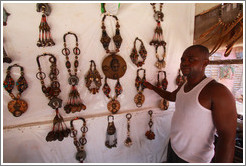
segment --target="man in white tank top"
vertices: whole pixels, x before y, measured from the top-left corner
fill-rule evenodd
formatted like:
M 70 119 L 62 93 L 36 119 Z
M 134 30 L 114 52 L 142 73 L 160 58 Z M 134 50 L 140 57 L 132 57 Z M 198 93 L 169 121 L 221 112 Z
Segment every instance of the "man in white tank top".
M 235 99 L 229 90 L 223 85 L 217 82 L 211 78 L 207 78 L 205 74 L 205 68 L 209 62 L 209 52 L 207 48 L 201 45 L 194 45 L 187 48 L 184 52 L 181 58 L 180 68 L 187 81 L 173 92 L 164 91 L 154 86 L 148 82 L 144 82 L 146 87 L 154 91 L 167 100 L 175 102 L 175 110 L 172 118 L 170 139 L 168 151 L 167 161 L 176 163 L 179 162 L 202 163 L 211 162 L 212 158 L 215 157 L 215 162 L 233 162 L 234 151 L 237 121 L 237 116 L 235 103 Z M 216 144 L 216 148 L 214 151 L 214 136 L 216 130 L 218 135 L 218 140 Z

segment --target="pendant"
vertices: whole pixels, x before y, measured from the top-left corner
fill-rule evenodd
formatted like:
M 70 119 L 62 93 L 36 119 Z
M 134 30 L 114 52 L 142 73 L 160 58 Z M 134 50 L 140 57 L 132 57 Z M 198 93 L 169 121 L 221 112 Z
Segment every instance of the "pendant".
M 70 85 L 78 85 L 79 79 L 76 75 L 73 75 L 69 77 L 68 81 Z
M 126 145 L 124 146 L 130 147 L 132 145 L 132 141 L 130 137 L 127 137 L 127 138 L 124 143 Z
M 155 66 L 159 69 L 165 68 L 166 64 L 166 63 L 163 58 L 163 60 L 159 60 L 159 58 L 155 64 Z
M 145 135 L 147 138 L 147 139 L 151 140 L 155 139 L 155 135 L 153 131 L 150 130 L 146 132 Z
M 77 161 L 83 162 L 86 157 L 86 152 L 83 150 L 79 150 L 76 154 L 76 160 L 79 160 Z
M 54 109 L 61 108 L 62 104 L 62 100 L 56 97 L 54 97 L 49 101 L 48 105 Z
M 120 102 L 118 101 L 119 100 L 113 99 L 109 102 L 108 102 L 107 106 L 108 110 L 114 114 L 118 112 L 120 108 Z
M 169 101 L 165 99 L 161 99 L 160 104 L 161 111 L 162 110 L 167 110 L 169 106 Z
M 138 94 L 136 94 L 134 98 L 134 102 L 135 102 L 137 107 L 141 107 L 145 100 L 145 97 L 142 92 L 138 92 Z
M 17 99 L 18 100 L 13 100 L 8 103 L 8 108 L 11 113 L 16 117 L 18 117 L 22 115 L 22 113 L 26 112 L 26 111 L 28 107 L 28 106 L 27 102 L 23 100 Z

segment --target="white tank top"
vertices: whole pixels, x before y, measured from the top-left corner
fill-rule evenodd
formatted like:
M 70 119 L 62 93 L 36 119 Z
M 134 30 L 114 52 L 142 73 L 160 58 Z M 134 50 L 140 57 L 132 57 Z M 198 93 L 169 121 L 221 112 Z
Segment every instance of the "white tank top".
M 176 97 L 176 101 L 175 106 L 176 110 L 174 112 L 171 124 L 171 132 L 170 137 L 171 141 L 171 145 L 174 151 L 179 157 L 188 162 L 193 163 L 203 163 L 210 162 L 214 155 L 214 143 L 213 145 L 214 140 L 215 128 L 212 117 L 212 111 L 202 106 L 199 102 L 198 98 L 201 91 L 209 82 L 213 80 L 212 78 L 207 78 L 203 80 L 191 90 L 185 94 L 184 89 L 184 84 L 178 92 Z

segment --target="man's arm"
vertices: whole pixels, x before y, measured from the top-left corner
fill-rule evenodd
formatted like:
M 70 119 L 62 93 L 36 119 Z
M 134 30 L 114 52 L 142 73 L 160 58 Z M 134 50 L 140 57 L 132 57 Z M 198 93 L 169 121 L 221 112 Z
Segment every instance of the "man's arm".
M 145 83 L 144 81 L 144 86 L 145 86 L 149 89 L 154 91 L 158 94 L 163 98 L 169 101 L 175 102 L 176 100 L 176 95 L 179 90 L 181 86 L 176 89 L 175 91 L 171 92 L 163 90 L 162 89 L 155 86 L 146 81 Z
M 214 123 L 217 130 L 218 136 L 218 141 L 216 145 L 215 154 L 215 162 L 221 163 L 228 162 L 232 163 L 233 161 L 235 145 L 236 128 L 237 124 L 237 113 L 236 111 L 235 100 L 233 96 L 229 90 L 223 85 L 216 82 L 212 89 L 211 94 L 212 92 L 212 114 Z

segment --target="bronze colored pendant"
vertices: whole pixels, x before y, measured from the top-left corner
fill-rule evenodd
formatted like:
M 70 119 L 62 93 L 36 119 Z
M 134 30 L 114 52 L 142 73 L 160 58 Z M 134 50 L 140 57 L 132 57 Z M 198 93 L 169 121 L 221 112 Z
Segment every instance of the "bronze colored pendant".
M 118 101 L 119 100 L 113 99 L 109 102 L 108 102 L 107 106 L 108 110 L 114 114 L 118 112 L 120 108 L 120 102 Z
M 127 115 L 126 113 L 127 123 L 127 137 L 124 143 L 127 147 L 130 147 L 132 145 L 132 141 L 130 137 L 130 120 L 132 116 L 129 112 Z
M 115 53 L 110 53 L 110 55 L 108 56 L 103 60 L 102 67 L 103 72 L 107 78 L 113 79 L 117 79 L 122 77 L 125 74 L 127 67 L 125 60 L 120 56 Z
M 149 129 L 145 134 L 145 135 L 147 138 L 147 139 L 151 140 L 155 139 L 155 135 L 153 131 L 151 129 L 153 125 L 152 117 L 153 111 L 151 110 L 149 110 L 148 113 L 150 116 L 150 120 L 148 124 L 149 125 Z
M 116 128 L 114 124 L 114 117 L 113 115 L 109 115 L 108 118 L 108 124 L 106 133 L 106 137 L 105 146 L 108 148 L 116 147 L 117 143 L 116 132 Z M 110 118 L 111 116 L 111 120 L 110 122 Z
M 160 108 L 163 110 L 167 110 L 169 106 L 169 101 L 165 99 L 161 99 L 160 104 Z
M 166 64 L 166 63 L 163 58 L 163 60 L 159 60 L 159 58 L 155 64 L 155 66 L 159 69 L 165 68 Z
M 137 107 L 141 107 L 145 100 L 145 97 L 142 92 L 138 92 L 135 96 L 134 98 L 134 102 L 135 102 Z
M 13 100 L 8 103 L 8 108 L 11 113 L 16 117 L 18 117 L 22 115 L 22 113 L 26 112 L 26 111 L 28 107 L 28 106 L 27 102 L 23 100 L 17 99 L 18 100 Z

